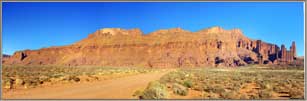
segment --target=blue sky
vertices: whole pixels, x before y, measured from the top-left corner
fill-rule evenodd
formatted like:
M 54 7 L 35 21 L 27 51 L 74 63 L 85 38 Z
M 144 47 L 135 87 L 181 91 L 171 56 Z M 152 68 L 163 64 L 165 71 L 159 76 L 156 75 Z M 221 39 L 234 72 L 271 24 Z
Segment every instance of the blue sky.
M 110 2 L 106 3 L 100 2 L 93 2 L 89 3 L 83 2 L 47 2 L 41 3 L 29 2 L 25 3 L 21 2 L 2 2 L 3 11 L 2 26 L 3 30 L 2 34 L 3 50 L 3 54 L 13 54 L 15 51 L 29 49 L 38 49 L 46 47 L 55 46 L 68 45 L 87 37 L 91 33 L 102 28 L 111 28 L 115 27 L 127 29 L 134 28 L 140 28 L 146 34 L 161 29 L 180 27 L 186 30 L 196 31 L 214 26 L 219 26 L 226 29 L 240 28 L 247 37 L 254 39 L 258 39 L 279 45 L 285 44 L 288 50 L 292 41 L 296 41 L 297 52 L 299 56 L 304 55 L 304 11 L 303 2 L 203 2 L 199 3 L 195 2 L 166 2 L 162 3 L 156 2 L 120 2 Z

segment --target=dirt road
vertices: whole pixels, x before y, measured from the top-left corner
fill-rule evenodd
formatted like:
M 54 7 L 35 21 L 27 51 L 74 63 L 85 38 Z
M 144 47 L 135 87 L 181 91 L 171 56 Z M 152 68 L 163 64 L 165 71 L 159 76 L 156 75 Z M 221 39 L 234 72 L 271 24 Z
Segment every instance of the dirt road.
M 165 74 L 169 72 L 171 70 L 166 70 L 168 71 L 155 72 L 125 77 L 108 80 L 92 82 L 80 83 L 67 84 L 57 85 L 53 85 L 46 87 L 40 87 L 31 89 L 21 90 L 15 90 L 17 91 L 12 90 L 8 92 L 4 93 L 2 97 L 5 99 L 135 99 L 137 98 L 132 96 L 135 91 L 140 89 L 144 89 L 150 81 L 158 80 L 161 77 Z

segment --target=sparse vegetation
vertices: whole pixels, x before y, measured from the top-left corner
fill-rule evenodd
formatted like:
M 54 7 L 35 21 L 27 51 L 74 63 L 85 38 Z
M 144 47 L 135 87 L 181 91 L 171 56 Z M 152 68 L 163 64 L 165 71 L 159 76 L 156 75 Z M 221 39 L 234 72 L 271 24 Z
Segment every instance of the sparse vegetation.
M 87 82 L 108 79 L 126 76 L 128 75 L 132 75 L 156 71 L 155 69 L 135 68 L 123 68 L 117 67 L 119 68 L 105 67 L 98 67 L 84 66 L 74 67 L 52 66 L 3 66 L 2 69 L 2 84 L 4 89 L 26 88 L 32 88 L 47 83 L 53 84 L 56 83 L 66 83 Z
M 166 86 L 157 81 L 154 81 L 150 83 L 149 84 L 148 86 L 141 95 L 140 98 L 143 99 L 166 99 L 168 96 L 168 94 Z
M 186 87 L 191 88 L 193 86 L 193 82 L 189 80 L 185 80 L 187 81 L 184 81 L 183 85 Z
M 183 98 L 190 98 L 184 96 L 193 96 L 188 94 L 191 91 L 197 92 L 201 92 L 202 96 L 197 97 L 203 99 L 304 99 L 304 71 L 300 68 L 296 67 L 294 68 L 288 67 L 284 67 L 280 68 L 276 67 L 275 68 L 262 66 L 260 69 L 259 66 L 250 66 L 248 67 L 239 67 L 235 69 L 223 68 L 205 68 L 183 69 L 179 69 L 175 71 L 169 73 L 163 76 L 159 81 L 163 84 L 168 85 L 166 84 L 176 85 L 168 89 L 168 94 L 173 95 L 179 95 Z M 188 89 L 183 89 L 182 86 L 186 87 Z M 175 96 L 169 96 L 170 99 Z M 190 97 L 193 98 L 198 98 L 196 97 Z M 178 98 L 178 96 L 175 97 Z
M 186 96 L 188 93 L 188 89 L 184 86 L 181 85 L 177 83 L 173 84 L 173 92 L 178 95 Z
M 225 68 L 203 68 L 177 69 L 161 77 L 160 80 L 152 82 L 143 90 L 137 90 L 133 95 L 138 97 L 141 99 L 171 99 L 175 96 L 177 98 L 189 98 L 193 99 L 197 98 L 202 99 L 304 99 L 304 71 L 300 69 L 291 69 L 269 68 L 247 67 L 239 67 L 235 69 Z M 31 66 L 3 66 L 2 79 L 2 87 L 8 90 L 18 88 L 30 88 L 39 86 L 45 84 L 64 83 L 88 82 L 113 78 L 150 72 L 156 72 L 156 69 L 140 68 L 118 68 L 96 67 L 63 67 L 43 66 L 39 67 Z M 200 96 L 194 96 L 196 92 Z

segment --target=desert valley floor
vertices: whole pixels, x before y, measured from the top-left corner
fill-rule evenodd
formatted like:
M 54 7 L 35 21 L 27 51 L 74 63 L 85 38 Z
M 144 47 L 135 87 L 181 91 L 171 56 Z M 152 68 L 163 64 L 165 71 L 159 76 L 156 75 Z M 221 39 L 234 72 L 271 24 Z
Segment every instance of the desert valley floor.
M 96 67 L 86 66 L 72 67 L 46 66 L 4 66 L 2 74 L 3 99 L 304 99 L 304 71 L 302 67 L 282 67 L 259 65 L 251 65 L 249 66 L 229 68 L 173 68 L 163 69 L 133 68 Z

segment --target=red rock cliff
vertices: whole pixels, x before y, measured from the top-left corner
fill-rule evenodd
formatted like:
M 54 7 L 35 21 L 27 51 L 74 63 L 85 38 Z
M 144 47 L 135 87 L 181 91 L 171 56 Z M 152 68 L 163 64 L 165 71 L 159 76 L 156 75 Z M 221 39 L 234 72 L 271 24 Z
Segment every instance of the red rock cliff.
M 145 35 L 141 30 L 137 29 L 126 30 L 118 28 L 107 28 L 99 30 L 91 34 L 86 38 L 71 45 L 65 46 L 45 48 L 37 50 L 27 50 L 15 52 L 13 56 L 2 62 L 5 64 L 41 65 L 88 65 L 111 66 L 135 66 L 158 67 L 189 67 L 212 66 L 239 66 L 251 63 L 281 63 L 282 61 L 286 61 L 290 62 L 295 56 L 295 42 L 292 46 L 290 52 L 286 53 L 282 46 L 281 53 L 278 46 L 273 44 L 263 42 L 260 40 L 253 40 L 246 37 L 243 34 L 240 29 L 226 30 L 219 27 L 213 27 L 196 32 L 191 32 L 178 28 L 161 30 Z

